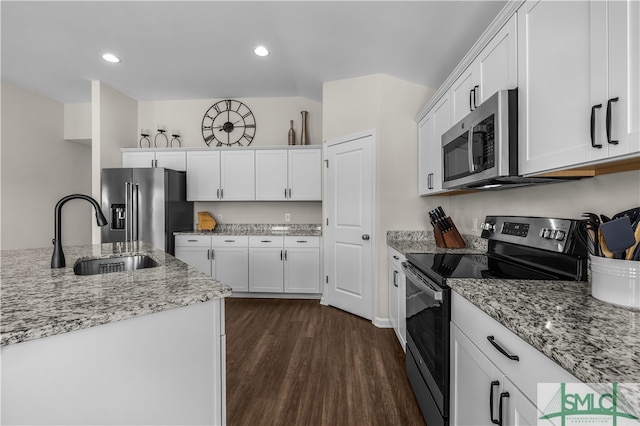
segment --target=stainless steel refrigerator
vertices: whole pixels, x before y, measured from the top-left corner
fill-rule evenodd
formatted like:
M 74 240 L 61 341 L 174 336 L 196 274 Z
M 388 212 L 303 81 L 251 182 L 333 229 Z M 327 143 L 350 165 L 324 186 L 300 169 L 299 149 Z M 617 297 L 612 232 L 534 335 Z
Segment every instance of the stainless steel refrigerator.
M 145 241 L 170 254 L 174 255 L 174 231 L 193 230 L 193 203 L 186 200 L 186 173 L 164 168 L 115 168 L 101 170 L 101 206 L 109 225 L 101 227 L 101 242 Z

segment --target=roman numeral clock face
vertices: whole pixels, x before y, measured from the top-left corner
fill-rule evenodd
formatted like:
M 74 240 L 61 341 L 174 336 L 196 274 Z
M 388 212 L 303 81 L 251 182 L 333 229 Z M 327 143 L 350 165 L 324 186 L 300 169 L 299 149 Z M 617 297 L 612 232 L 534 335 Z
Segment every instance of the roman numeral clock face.
M 223 100 L 216 103 L 208 109 L 203 118 L 202 123 L 202 134 L 205 142 L 209 147 L 214 140 L 217 146 L 234 146 L 232 145 L 245 146 L 250 145 L 255 135 L 256 129 L 256 123 L 255 118 L 251 110 L 242 102 L 235 100 Z

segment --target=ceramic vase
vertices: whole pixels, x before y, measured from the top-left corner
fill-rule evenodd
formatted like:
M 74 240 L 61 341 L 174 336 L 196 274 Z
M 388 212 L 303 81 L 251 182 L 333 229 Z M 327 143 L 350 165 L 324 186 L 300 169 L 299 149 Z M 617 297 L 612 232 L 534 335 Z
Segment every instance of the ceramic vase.
M 307 125 L 307 118 L 308 112 L 306 111 L 301 111 L 302 120 L 301 139 L 300 145 L 306 145 L 308 144 Z
M 288 145 L 295 145 L 296 138 L 295 137 L 295 131 L 293 127 L 293 120 L 290 120 L 290 128 L 288 134 Z

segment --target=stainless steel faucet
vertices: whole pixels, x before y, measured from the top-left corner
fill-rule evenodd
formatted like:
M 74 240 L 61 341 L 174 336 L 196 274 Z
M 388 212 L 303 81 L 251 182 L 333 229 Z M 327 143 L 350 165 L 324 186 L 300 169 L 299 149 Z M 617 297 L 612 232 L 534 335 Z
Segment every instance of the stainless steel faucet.
M 51 262 L 51 268 L 61 268 L 66 266 L 65 257 L 62 249 L 61 238 L 61 210 L 63 205 L 68 201 L 74 199 L 83 199 L 91 203 L 95 209 L 95 213 L 98 226 L 104 226 L 108 223 L 97 201 L 93 198 L 89 196 L 81 194 L 71 194 L 60 199 L 57 203 L 54 210 L 54 231 L 55 233 L 53 241 L 54 249 Z

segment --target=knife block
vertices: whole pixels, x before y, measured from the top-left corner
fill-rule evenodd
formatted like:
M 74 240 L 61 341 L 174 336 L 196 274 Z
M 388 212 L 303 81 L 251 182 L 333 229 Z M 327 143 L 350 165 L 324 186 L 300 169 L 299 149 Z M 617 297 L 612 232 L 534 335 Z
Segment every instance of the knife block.
M 434 225 L 434 237 L 437 247 L 446 248 L 465 248 L 466 245 L 455 225 L 450 217 L 447 217 L 446 219 L 451 227 L 448 231 L 443 231 L 438 225 Z

